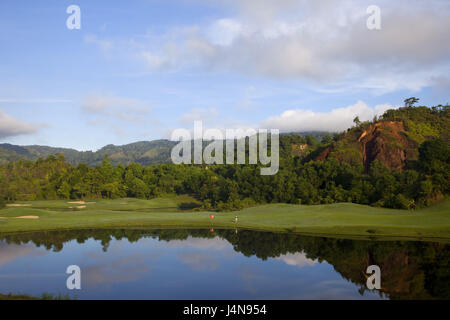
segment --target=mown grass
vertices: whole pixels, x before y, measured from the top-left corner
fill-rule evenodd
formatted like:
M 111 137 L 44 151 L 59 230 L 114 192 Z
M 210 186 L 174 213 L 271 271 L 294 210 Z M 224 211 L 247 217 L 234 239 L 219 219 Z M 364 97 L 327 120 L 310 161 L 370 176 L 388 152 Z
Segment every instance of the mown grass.
M 86 204 L 70 204 L 66 201 L 43 201 L 21 202 L 32 206 L 26 207 L 10 207 L 0 210 L 0 233 L 6 233 L 28 231 L 93 228 L 158 228 L 162 227 L 177 228 L 213 227 L 218 228 L 242 228 L 259 230 L 342 236 L 362 236 L 398 238 L 429 238 L 450 239 L 450 200 L 435 206 L 421 210 L 411 211 L 378 208 L 348 203 L 309 206 L 305 205 L 273 204 L 259 206 L 238 211 L 225 213 L 199 212 L 180 209 L 182 203 L 195 203 L 195 200 L 187 196 L 158 198 L 150 200 L 128 199 L 86 201 Z M 21 216 L 37 216 L 39 219 L 16 219 Z M 69 207 L 86 206 L 82 209 L 69 209 Z M 238 224 L 234 223 L 234 216 L 238 216 Z M 214 215 L 215 219 L 210 219 L 210 215 Z

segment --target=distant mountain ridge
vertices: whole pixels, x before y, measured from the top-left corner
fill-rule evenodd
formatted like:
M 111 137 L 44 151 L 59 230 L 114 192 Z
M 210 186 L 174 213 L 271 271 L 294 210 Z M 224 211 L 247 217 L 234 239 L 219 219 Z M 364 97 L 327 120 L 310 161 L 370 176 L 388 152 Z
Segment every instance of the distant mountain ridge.
M 171 150 L 178 142 L 163 139 L 150 141 L 141 141 L 119 146 L 111 144 L 107 145 L 96 151 L 79 151 L 74 149 L 44 146 L 36 145 L 22 146 L 5 143 L 0 144 L 0 165 L 5 164 L 11 161 L 16 161 L 21 159 L 34 161 L 40 158 L 46 158 L 51 155 L 63 154 L 69 163 L 75 165 L 83 163 L 91 167 L 101 165 L 106 155 L 110 159 L 113 165 L 127 165 L 134 162 L 143 165 L 150 165 L 167 163 L 171 163 Z M 296 133 L 282 133 L 283 136 L 291 135 L 295 134 L 304 136 L 310 135 L 320 140 L 325 136 L 330 135 L 330 133 L 320 132 L 300 132 Z
M 0 145 L 0 164 L 4 164 L 12 161 L 16 161 L 21 159 L 28 160 L 36 160 L 40 158 L 45 158 L 51 155 L 63 154 L 68 162 L 75 165 L 82 162 L 90 166 L 99 166 L 107 155 L 114 165 L 122 164 L 127 166 L 129 163 L 136 162 L 145 165 L 168 163 L 170 160 L 170 154 L 172 147 L 177 143 L 169 140 L 155 140 L 153 141 L 142 141 L 120 146 L 110 144 L 96 151 L 80 151 L 68 148 L 61 148 L 35 145 L 25 146 L 21 146 L 5 143 Z
M 294 132 L 281 134 L 280 141 L 280 151 L 282 157 L 300 157 L 306 161 L 313 160 L 324 160 L 330 157 L 354 165 L 363 165 L 367 170 L 376 159 L 390 169 L 403 170 L 407 163 L 418 159 L 420 145 L 425 141 L 432 139 L 440 139 L 449 145 L 450 133 L 448 129 L 450 125 L 449 105 L 437 107 L 408 107 L 389 110 L 381 117 L 372 121 L 361 122 L 355 121 L 357 125 L 339 134 L 334 134 L 322 132 Z M 113 165 L 127 165 L 134 162 L 145 166 L 166 163 L 171 163 L 171 150 L 178 142 L 166 140 L 154 140 L 152 141 L 142 141 L 119 146 L 110 144 L 96 151 L 79 151 L 72 149 L 33 145 L 29 146 L 21 146 L 4 143 L 0 145 L 0 165 L 21 159 L 34 160 L 58 154 L 63 154 L 69 163 L 75 165 L 82 163 L 92 167 L 100 165 L 107 155 Z M 204 141 L 204 147 L 208 142 Z

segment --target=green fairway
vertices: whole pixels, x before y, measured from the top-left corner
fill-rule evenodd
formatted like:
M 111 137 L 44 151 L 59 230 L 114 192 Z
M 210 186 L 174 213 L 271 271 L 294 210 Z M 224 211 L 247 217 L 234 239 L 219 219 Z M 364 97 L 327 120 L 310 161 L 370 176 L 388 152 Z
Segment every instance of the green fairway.
M 353 236 L 426 238 L 450 239 L 450 202 L 446 201 L 436 206 L 416 211 L 408 211 L 378 208 L 348 203 L 309 206 L 305 205 L 272 204 L 248 208 L 240 211 L 223 213 L 213 212 L 201 212 L 179 209 L 184 207 L 189 208 L 197 202 L 188 196 L 158 198 L 150 200 L 128 199 L 106 200 L 96 200 L 74 203 L 67 201 L 41 201 L 21 202 L 0 210 L 0 232 L 4 233 L 30 231 L 89 228 L 151 228 L 156 227 L 179 228 L 210 227 L 217 228 L 241 228 L 274 231 L 283 231 L 341 236 Z M 234 216 L 238 216 L 238 224 L 234 223 Z M 212 220 L 209 215 L 215 216 Z

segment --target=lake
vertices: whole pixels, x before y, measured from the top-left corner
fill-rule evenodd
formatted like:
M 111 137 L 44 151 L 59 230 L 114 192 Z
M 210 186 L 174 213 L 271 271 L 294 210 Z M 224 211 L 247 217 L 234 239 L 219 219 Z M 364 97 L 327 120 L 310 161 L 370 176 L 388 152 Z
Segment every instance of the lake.
M 36 296 L 46 293 L 69 295 L 79 299 L 294 299 L 450 299 L 450 245 L 437 242 L 353 240 L 305 236 L 293 233 L 276 233 L 240 230 L 187 230 L 183 229 L 165 230 L 115 230 L 77 230 L 0 235 L 0 293 L 26 294 Z M 70 265 L 78 265 L 81 269 L 81 290 L 70 291 L 66 287 L 66 268 Z M 366 286 L 366 267 L 375 264 L 381 268 L 381 290 L 368 290 Z

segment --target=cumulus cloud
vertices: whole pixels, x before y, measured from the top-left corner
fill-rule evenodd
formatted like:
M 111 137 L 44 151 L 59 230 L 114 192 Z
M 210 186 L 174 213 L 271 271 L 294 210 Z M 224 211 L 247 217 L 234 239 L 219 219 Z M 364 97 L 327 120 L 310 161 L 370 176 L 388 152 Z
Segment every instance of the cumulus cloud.
M 208 69 L 240 72 L 244 74 L 259 75 L 276 78 L 303 78 L 323 82 L 331 82 L 343 79 L 365 80 L 365 87 L 379 89 L 395 73 L 394 83 L 388 83 L 386 91 L 400 89 L 416 90 L 433 83 L 431 78 L 449 72 L 450 44 L 447 33 L 450 28 L 450 3 L 438 0 L 427 1 L 426 5 L 420 1 L 377 1 L 381 8 L 382 30 L 369 31 L 366 26 L 368 16 L 366 9 L 373 1 L 342 0 L 338 1 L 322 1 L 286 0 L 280 1 L 238 0 L 226 2 L 237 10 L 237 15 L 230 17 L 223 17 L 204 26 L 190 26 L 172 30 L 160 38 L 161 46 L 143 50 L 141 54 L 151 68 L 162 70 L 170 70 L 194 66 Z M 418 83 L 417 78 L 425 79 Z
M 136 121 L 140 120 L 142 116 L 150 112 L 150 108 L 146 104 L 141 101 L 136 99 L 113 96 L 93 95 L 84 98 L 82 105 L 83 110 L 91 114 L 96 114 L 112 116 L 128 121 Z
M 195 121 L 212 121 L 217 119 L 218 113 L 217 109 L 213 107 L 209 108 L 195 108 L 184 114 L 179 118 L 179 122 L 183 124 L 187 124 L 191 125 Z
M 356 116 L 362 121 L 372 120 L 374 116 L 382 115 L 386 110 L 396 108 L 388 104 L 378 105 L 372 108 L 362 101 L 358 101 L 356 104 L 341 108 L 334 109 L 328 112 L 317 112 L 310 110 L 299 109 L 287 110 L 280 115 L 271 117 L 263 121 L 260 126 L 263 128 L 271 128 L 278 129 L 282 132 L 298 132 L 313 131 L 336 132 L 340 132 L 345 130 L 353 125 L 353 121 Z
M 187 130 L 189 133 L 191 138 L 195 138 L 194 130 L 195 122 L 200 121 L 205 141 L 211 139 L 210 133 L 215 137 L 214 139 L 220 139 L 220 136 L 216 137 L 215 134 L 208 131 L 211 129 L 219 131 L 224 139 L 226 136 L 226 131 L 230 129 L 238 129 L 243 130 L 235 134 L 239 138 L 246 136 L 246 130 L 256 128 L 255 124 L 247 122 L 248 121 L 239 120 L 229 115 L 220 114 L 216 108 L 213 107 L 209 108 L 194 108 L 183 114 L 177 119 L 182 128 L 169 128 L 164 132 L 163 137 L 170 140 L 175 130 L 182 129 Z M 208 139 L 204 136 L 208 136 Z
M 5 138 L 19 135 L 36 133 L 38 129 L 39 125 L 23 122 L 11 116 L 0 110 L 0 138 Z

